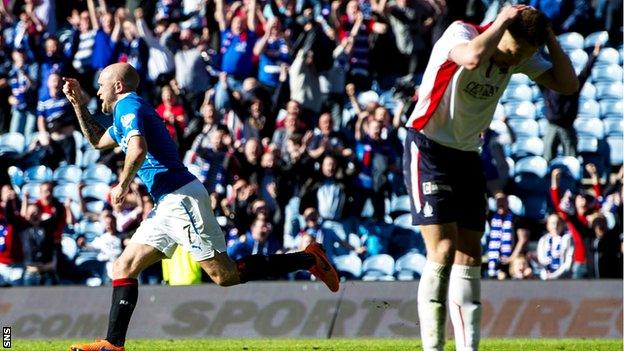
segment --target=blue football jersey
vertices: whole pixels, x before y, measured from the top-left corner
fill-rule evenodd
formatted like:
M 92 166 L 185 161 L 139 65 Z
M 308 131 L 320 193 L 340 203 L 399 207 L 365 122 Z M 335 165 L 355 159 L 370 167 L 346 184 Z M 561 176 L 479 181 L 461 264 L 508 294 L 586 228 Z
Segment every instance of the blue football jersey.
M 152 107 L 143 99 L 133 92 L 117 102 L 114 108 L 114 116 L 113 125 L 108 129 L 108 133 L 124 152 L 127 152 L 128 141 L 131 137 L 139 135 L 145 138 L 148 151 L 143 164 L 136 174 L 146 186 L 156 203 L 165 195 L 196 179 L 187 169 L 181 161 L 175 144 L 169 135 L 163 122 Z

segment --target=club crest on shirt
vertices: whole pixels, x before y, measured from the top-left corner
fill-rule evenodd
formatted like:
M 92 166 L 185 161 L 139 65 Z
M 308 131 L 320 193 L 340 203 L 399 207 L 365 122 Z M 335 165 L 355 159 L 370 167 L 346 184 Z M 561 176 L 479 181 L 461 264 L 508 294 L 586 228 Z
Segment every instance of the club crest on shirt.
M 121 118 L 121 122 L 124 128 L 127 128 L 135 118 L 135 114 L 133 113 L 127 113 L 129 114 L 122 115 Z

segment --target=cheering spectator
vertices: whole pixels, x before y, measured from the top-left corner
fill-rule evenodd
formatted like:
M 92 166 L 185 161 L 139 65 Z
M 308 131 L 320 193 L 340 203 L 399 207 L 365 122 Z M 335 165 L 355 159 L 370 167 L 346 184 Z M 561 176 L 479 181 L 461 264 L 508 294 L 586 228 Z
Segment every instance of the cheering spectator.
M 11 95 L 8 100 L 12 107 L 12 116 L 11 120 L 10 131 L 24 134 L 29 138 L 35 130 L 35 126 L 36 118 L 33 112 L 35 106 L 38 76 L 38 65 L 34 63 L 27 63 L 26 54 L 23 49 L 19 49 L 12 52 L 13 66 L 9 74 L 9 82 L 11 89 Z
M 258 254 L 267 255 L 276 253 L 281 248 L 271 235 L 272 231 L 272 226 L 265 218 L 260 216 L 255 218 L 252 222 L 249 230 L 245 235 L 240 236 L 239 241 L 232 246 L 228 247 L 228 255 L 233 259 L 238 260 L 246 256 Z
M 257 40 L 256 27 L 256 0 L 250 0 L 248 3 L 251 8 L 244 8 L 241 2 L 236 2 L 231 6 L 228 14 L 226 16 L 223 0 L 216 0 L 216 9 L 215 18 L 218 22 L 221 33 L 221 42 L 222 70 L 228 74 L 229 81 L 228 83 L 236 88 L 239 88 L 244 78 L 250 76 L 253 68 L 252 59 L 254 46 Z
M 538 263 L 541 265 L 540 278 L 543 280 L 548 280 L 566 278 L 570 276 L 572 272 L 573 255 L 574 247 L 572 237 L 565 229 L 564 223 L 557 214 L 551 214 L 547 220 L 547 233 L 541 237 L 538 243 L 537 252 Z
M 333 129 L 333 121 L 330 113 L 323 113 L 319 118 L 318 127 L 316 128 L 308 146 L 308 153 L 312 158 L 317 159 L 325 155 L 330 154 L 339 157 L 348 157 L 352 155 L 352 150 L 346 147 L 344 139 L 341 133 Z
M 174 61 L 174 55 L 165 44 L 167 38 L 172 34 L 162 27 L 158 25 L 154 34 L 148 27 L 144 17 L 143 9 L 137 8 L 134 13 L 138 35 L 143 39 L 149 48 L 149 57 L 147 65 L 148 78 L 154 83 L 167 82 L 173 78 L 175 70 Z
M 15 192 L 8 184 L 1 187 L 0 202 L 0 287 L 9 286 L 18 286 L 23 283 L 24 267 L 24 253 L 21 240 L 18 232 L 12 222 L 8 220 L 11 216 L 7 216 L 7 211 L 15 211 L 17 208 L 17 201 Z
M 341 180 L 337 178 L 338 165 L 334 156 L 328 155 L 323 158 L 321 165 L 321 176 L 317 179 L 310 177 L 301 190 L 301 198 L 300 211 L 310 207 L 318 209 L 319 216 L 324 220 L 331 220 L 336 221 L 343 218 L 343 212 L 349 196 L 347 185 Z
M 51 36 L 44 41 L 44 49 L 35 51 L 38 64 L 39 62 L 40 72 L 39 77 L 41 82 L 47 82 L 51 73 L 57 73 L 61 74 L 67 70 L 69 65 L 64 53 L 60 50 L 58 38 Z M 48 84 L 40 84 L 38 93 L 38 97 L 49 96 Z
M 187 118 L 183 106 L 179 104 L 175 95 L 172 89 L 169 85 L 166 85 L 161 88 L 161 104 L 156 107 L 156 111 L 163 120 L 172 139 L 177 143 L 183 134 L 187 124 Z
M 516 280 L 521 280 L 534 279 L 533 271 L 527 258 L 523 255 L 520 255 L 512 258 L 509 268 L 509 274 L 511 279 Z
M 514 245 L 513 238 L 514 234 L 513 219 L 514 217 L 508 207 L 508 201 L 506 195 L 502 193 L 497 193 L 496 198 L 497 208 L 490 221 L 490 231 L 488 237 L 487 251 L 488 263 L 488 268 L 487 275 L 491 278 L 505 279 L 508 275 L 508 268 L 512 255 Z
M 265 35 L 258 40 L 255 45 L 253 51 L 254 55 L 259 56 L 258 80 L 272 93 L 279 83 L 280 66 L 289 63 L 289 48 L 287 43 L 282 34 L 280 22 L 275 17 L 267 23 Z

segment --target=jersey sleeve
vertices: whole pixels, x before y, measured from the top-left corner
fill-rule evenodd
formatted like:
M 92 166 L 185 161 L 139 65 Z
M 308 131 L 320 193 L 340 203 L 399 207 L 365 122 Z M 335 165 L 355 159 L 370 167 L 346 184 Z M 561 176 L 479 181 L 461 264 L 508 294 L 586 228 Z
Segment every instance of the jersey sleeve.
M 115 134 L 113 126 L 110 126 L 107 130 L 107 132 L 112 139 L 117 143 L 118 143 L 118 140 Z
M 535 79 L 548 70 L 552 67 L 551 63 L 543 58 L 539 52 L 536 53 L 530 58 L 517 66 L 514 70 L 515 73 L 523 73 L 533 80 Z
M 122 134 L 125 138 L 127 140 L 136 135 L 145 135 L 144 131 L 142 115 L 141 117 L 140 112 L 140 105 L 133 102 L 131 102 L 123 105 L 119 112 L 120 116 L 119 120 Z
M 443 56 L 444 60 L 449 59 L 449 54 L 452 49 L 461 44 L 469 42 L 478 35 L 477 29 L 473 26 L 460 21 L 455 21 L 448 27 L 435 45 L 434 49 L 437 55 Z

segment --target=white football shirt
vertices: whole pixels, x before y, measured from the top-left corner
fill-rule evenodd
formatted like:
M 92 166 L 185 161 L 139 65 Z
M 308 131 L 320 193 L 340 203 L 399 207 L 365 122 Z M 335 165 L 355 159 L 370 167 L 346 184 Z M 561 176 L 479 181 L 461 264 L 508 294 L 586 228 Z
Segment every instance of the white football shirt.
M 480 64 L 475 70 L 468 70 L 452 61 L 449 57 L 450 50 L 460 44 L 469 42 L 488 27 L 480 27 L 459 21 L 450 25 L 434 46 L 419 89 L 419 99 L 406 126 L 418 130 L 432 140 L 445 146 L 465 151 L 478 151 L 481 145 L 480 134 L 490 124 L 498 102 L 506 87 L 512 74 L 523 73 L 534 79 L 552 67 L 551 63 L 543 59 L 539 53 L 504 72 L 491 62 Z

